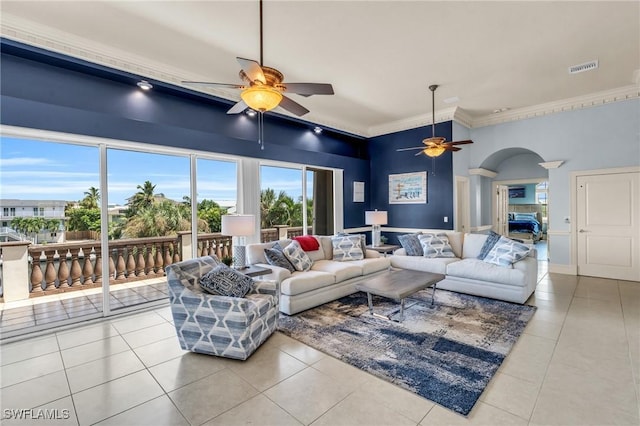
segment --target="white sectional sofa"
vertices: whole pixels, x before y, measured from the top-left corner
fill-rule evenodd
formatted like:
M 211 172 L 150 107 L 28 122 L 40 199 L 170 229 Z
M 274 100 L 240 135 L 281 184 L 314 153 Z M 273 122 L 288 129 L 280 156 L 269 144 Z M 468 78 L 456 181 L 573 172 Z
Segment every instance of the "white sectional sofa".
M 313 261 L 312 270 L 291 272 L 287 269 L 271 265 L 267 263 L 264 253 L 264 248 L 272 248 L 276 242 L 252 244 L 246 246 L 247 260 L 249 264 L 254 264 L 268 268 L 272 270 L 271 274 L 265 276 L 266 279 L 277 280 L 280 284 L 280 312 L 291 315 L 318 306 L 356 292 L 355 285 L 366 278 L 380 274 L 388 270 L 390 265 L 390 258 L 382 257 L 377 251 L 367 250 L 365 259 L 349 261 L 333 261 L 332 236 L 313 236 L 320 242 L 318 250 L 305 252 Z M 286 247 L 292 240 L 279 240 L 280 247 Z
M 405 249 L 397 249 L 390 258 L 392 267 L 398 268 L 445 274 L 445 279 L 437 284 L 438 289 L 443 289 L 485 297 L 518 303 L 524 303 L 534 291 L 537 283 L 538 263 L 536 257 L 536 250 L 532 249 L 528 256 L 508 267 L 491 264 L 477 258 L 488 236 L 484 234 L 464 234 L 452 231 L 445 231 L 456 258 L 428 258 L 420 256 L 407 256 Z

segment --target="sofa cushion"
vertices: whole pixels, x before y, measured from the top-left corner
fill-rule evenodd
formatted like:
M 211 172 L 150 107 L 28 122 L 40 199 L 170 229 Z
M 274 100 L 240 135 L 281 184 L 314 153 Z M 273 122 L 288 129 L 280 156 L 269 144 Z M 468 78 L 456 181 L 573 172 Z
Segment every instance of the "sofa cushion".
M 364 258 L 363 248 L 361 245 L 361 237 L 358 235 L 337 235 L 332 237 L 332 242 L 333 260 L 338 261 L 343 261 L 360 260 Z
M 522 270 L 516 269 L 511 266 L 507 267 L 499 266 L 474 258 L 468 258 L 447 265 L 446 272 L 447 276 L 478 280 L 522 287 L 526 285 L 525 272 Z
M 422 234 L 418 236 L 422 249 L 424 257 L 431 258 L 453 258 L 455 256 L 451 247 L 446 233 L 442 232 L 437 234 L 429 233 Z
M 324 259 L 327 260 L 331 260 L 333 256 L 332 243 L 332 236 L 316 236 L 318 239 L 323 252 L 324 252 Z
M 421 234 L 405 234 L 403 235 L 399 235 L 398 239 L 403 248 L 405 249 L 407 256 L 423 256 L 423 252 L 421 244 L 418 236 Z
M 307 271 L 312 267 L 313 262 L 308 256 L 302 249 L 300 245 L 297 241 L 293 241 L 285 247 L 283 251 L 285 256 L 291 263 L 297 271 Z
M 326 272 L 309 270 L 305 272 L 294 272 L 291 277 L 286 279 L 281 282 L 281 293 L 283 294 L 292 296 L 304 293 L 324 287 L 335 284 L 335 275 Z
M 464 236 L 464 242 L 462 252 L 462 257 L 466 259 L 467 258 L 477 258 L 488 236 L 487 234 L 466 233 Z
M 453 252 L 456 258 L 462 258 L 463 245 L 464 233 L 456 231 L 445 231 L 446 234 Z
M 352 262 L 339 262 L 331 260 L 321 260 L 313 263 L 312 270 L 326 272 L 335 275 L 335 282 L 340 282 L 362 275 L 362 267 Z
M 317 248 L 313 250 L 305 250 L 305 252 L 313 262 L 326 259 L 326 255 L 324 249 L 324 248 L 320 241 L 320 238 L 316 236 L 309 236 L 309 237 L 314 239 L 315 240 L 317 244 Z
M 295 267 L 291 263 L 284 254 L 281 248 L 279 250 L 275 248 L 268 248 L 264 249 L 265 257 L 269 265 L 281 267 L 293 272 L 295 271 Z M 279 246 L 276 242 L 276 246 L 279 247 Z
M 253 279 L 221 263 L 219 264 L 200 278 L 199 283 L 202 289 L 212 294 L 234 297 L 244 297 L 251 289 L 253 285 Z
M 381 256 L 376 258 L 370 257 L 360 260 L 349 262 L 352 264 L 360 266 L 362 270 L 362 275 L 367 275 L 390 268 L 390 258 Z
M 529 254 L 530 246 L 526 245 L 502 236 L 500 238 L 482 261 L 501 266 L 510 266 L 514 263 L 524 259 Z
M 390 257 L 392 267 L 403 269 L 409 269 L 419 271 L 435 273 L 441 274 L 445 274 L 447 265 L 460 260 L 459 258 L 426 258 L 422 256 L 414 256 L 394 255 Z

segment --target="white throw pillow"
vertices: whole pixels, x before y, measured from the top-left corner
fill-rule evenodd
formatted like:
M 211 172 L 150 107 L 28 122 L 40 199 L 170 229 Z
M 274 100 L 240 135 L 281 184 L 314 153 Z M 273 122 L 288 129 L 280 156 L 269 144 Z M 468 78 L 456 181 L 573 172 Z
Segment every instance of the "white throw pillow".
M 528 255 L 531 250 L 530 246 L 518 242 L 502 236 L 500 238 L 482 261 L 502 266 L 510 266 L 514 263 L 523 259 Z
M 362 240 L 360 235 L 337 235 L 332 237 L 333 260 L 340 261 L 345 261 L 360 260 L 364 259 L 364 252 L 361 243 Z
M 313 261 L 309 257 L 302 249 L 299 243 L 294 240 L 282 250 L 285 256 L 291 263 L 297 271 L 307 271 L 312 267 Z
M 422 249 L 424 257 L 431 258 L 454 258 L 455 255 L 450 244 L 446 233 L 440 233 L 436 234 L 428 233 L 418 235 L 418 236 Z

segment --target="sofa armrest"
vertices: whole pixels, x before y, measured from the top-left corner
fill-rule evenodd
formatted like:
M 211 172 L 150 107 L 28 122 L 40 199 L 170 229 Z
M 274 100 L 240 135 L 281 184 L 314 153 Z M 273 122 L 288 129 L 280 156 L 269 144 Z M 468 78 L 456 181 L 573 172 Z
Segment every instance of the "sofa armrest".
M 254 280 L 254 284 L 252 290 L 247 294 L 263 294 L 276 296 L 278 295 L 279 283 L 273 280 Z
M 379 252 L 374 250 L 368 249 L 366 249 L 366 253 L 365 258 L 378 258 L 382 256 Z
M 291 276 L 291 272 L 288 269 L 268 264 L 258 263 L 254 265 L 257 266 L 270 269 L 272 272 L 268 274 L 260 276 L 262 279 L 275 281 L 278 283 L 280 283 Z
M 528 257 L 534 257 L 532 258 L 537 259 L 537 249 L 534 247 L 533 246 L 528 254 Z

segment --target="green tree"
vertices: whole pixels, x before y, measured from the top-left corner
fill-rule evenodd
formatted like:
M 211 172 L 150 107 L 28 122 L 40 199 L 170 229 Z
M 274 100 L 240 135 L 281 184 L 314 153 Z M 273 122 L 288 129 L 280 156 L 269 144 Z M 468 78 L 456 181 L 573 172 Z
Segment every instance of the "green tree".
M 292 220 L 293 207 L 295 203 L 292 198 L 282 191 L 276 196 L 275 192 L 272 188 L 268 188 L 261 191 L 261 198 L 260 202 L 261 210 L 261 228 L 270 228 L 276 225 L 292 225 Z
M 174 235 L 179 231 L 186 231 L 191 229 L 191 218 L 190 211 L 184 208 L 184 204 L 179 203 L 169 200 L 163 200 L 142 208 L 137 211 L 135 215 L 129 218 L 122 230 L 122 236 L 125 238 L 137 238 Z M 209 232 L 209 228 L 207 224 L 204 220 L 198 220 L 198 231 L 203 232 Z
M 227 213 L 228 208 L 222 208 L 219 204 L 212 200 L 205 199 L 198 203 L 198 218 L 205 221 L 208 225 L 211 232 L 221 232 L 221 216 Z
M 88 191 L 84 192 L 85 197 L 79 202 L 80 206 L 89 209 L 95 209 L 99 208 L 100 193 L 98 188 L 91 186 Z
M 84 231 L 91 230 L 99 232 L 101 228 L 100 209 L 96 208 L 87 208 L 82 207 L 78 208 L 72 208 L 67 210 L 66 214 L 68 218 L 67 227 L 69 231 Z
M 38 217 L 19 217 L 12 219 L 11 224 L 12 228 L 18 231 L 27 235 L 27 236 L 31 235 L 33 239 L 36 244 L 38 243 L 37 236 L 43 229 L 46 229 L 47 222 L 44 218 Z
M 154 185 L 149 181 L 145 181 L 143 185 L 137 185 L 138 192 L 133 195 L 129 200 L 129 206 L 128 213 L 129 217 L 135 216 L 139 210 L 150 207 L 154 203 L 155 197 L 155 191 L 156 185 Z

